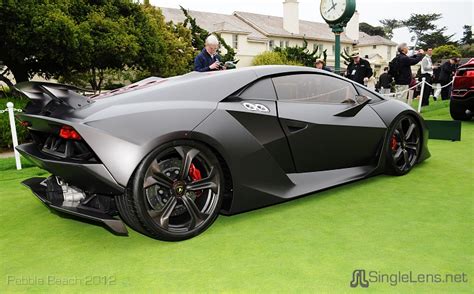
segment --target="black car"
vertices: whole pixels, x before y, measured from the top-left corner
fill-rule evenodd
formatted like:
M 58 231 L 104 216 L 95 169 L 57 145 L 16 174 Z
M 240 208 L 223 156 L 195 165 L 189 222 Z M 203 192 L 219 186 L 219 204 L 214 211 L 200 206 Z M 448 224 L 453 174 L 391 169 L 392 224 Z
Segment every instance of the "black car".
M 104 223 L 116 233 L 127 234 L 123 221 L 132 228 L 148 236 L 163 240 L 183 240 L 199 234 L 211 225 L 219 213 L 230 215 L 282 202 L 320 190 L 383 173 L 402 175 L 410 171 L 414 165 L 430 156 L 427 146 L 428 134 L 424 121 L 412 108 L 398 101 L 385 99 L 364 87 L 329 72 L 305 67 L 279 66 L 260 66 L 227 71 L 188 74 L 167 79 L 151 78 L 108 93 L 89 97 L 79 94 L 76 88 L 64 85 L 39 83 L 20 84 L 17 88 L 32 100 L 24 112 L 18 115 L 23 125 L 27 125 L 34 142 L 16 147 L 21 154 L 52 174 L 49 178 L 31 178 L 24 182 L 41 200 L 51 208 Z

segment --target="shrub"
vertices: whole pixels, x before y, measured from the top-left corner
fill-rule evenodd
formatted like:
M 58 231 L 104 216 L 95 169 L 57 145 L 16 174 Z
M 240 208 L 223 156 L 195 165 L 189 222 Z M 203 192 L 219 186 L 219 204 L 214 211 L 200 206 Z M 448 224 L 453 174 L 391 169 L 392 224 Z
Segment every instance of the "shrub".
M 9 149 L 13 148 L 8 112 L 3 112 L 5 113 L 0 114 L 0 149 Z M 26 98 L 18 99 L 20 98 L 0 98 L 0 110 L 6 109 L 7 102 L 14 102 L 14 109 L 23 109 L 26 105 L 28 101 Z M 27 141 L 28 135 L 27 129 L 21 126 L 20 126 L 17 121 L 16 126 L 19 144 L 23 143 Z
M 294 61 L 288 60 L 284 54 L 280 52 L 270 51 L 266 51 L 254 57 L 253 61 L 252 62 L 253 65 L 301 65 L 303 64 Z

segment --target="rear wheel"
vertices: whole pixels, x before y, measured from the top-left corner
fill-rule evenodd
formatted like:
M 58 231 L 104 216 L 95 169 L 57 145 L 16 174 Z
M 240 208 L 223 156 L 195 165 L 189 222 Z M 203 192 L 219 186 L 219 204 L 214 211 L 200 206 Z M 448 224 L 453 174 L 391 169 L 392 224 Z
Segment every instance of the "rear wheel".
M 450 111 L 451 117 L 455 120 L 460 120 L 464 121 L 469 120 L 471 119 L 471 115 L 467 115 L 469 114 L 467 112 L 466 114 L 467 108 L 461 104 L 455 102 L 454 103 L 452 99 L 450 102 Z
M 157 148 L 146 156 L 135 172 L 131 185 L 131 193 L 125 194 L 127 208 L 125 221 L 131 222 L 133 228 L 154 238 L 162 240 L 175 241 L 187 239 L 199 234 L 208 228 L 215 220 L 220 210 L 223 196 L 223 174 L 217 158 L 209 148 L 202 144 L 190 141 L 176 141 Z
M 412 116 L 404 115 L 399 118 L 393 125 L 389 133 L 388 142 L 386 151 L 387 159 L 387 168 L 389 173 L 396 175 L 403 175 L 409 172 L 417 162 L 421 151 L 421 131 L 419 125 Z

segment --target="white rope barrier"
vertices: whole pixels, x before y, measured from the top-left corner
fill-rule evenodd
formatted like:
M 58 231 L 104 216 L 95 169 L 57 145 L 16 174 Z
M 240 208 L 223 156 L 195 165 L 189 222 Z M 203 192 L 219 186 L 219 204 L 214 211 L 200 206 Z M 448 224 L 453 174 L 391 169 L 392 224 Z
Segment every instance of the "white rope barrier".
M 8 112 L 11 131 L 12 137 L 13 146 L 17 170 L 21 170 L 21 164 L 20 155 L 16 149 L 17 144 L 18 146 L 18 141 L 15 122 L 14 113 L 15 112 L 22 112 L 22 110 L 20 109 L 16 109 L 14 108 L 14 104 L 11 102 L 6 103 L 7 108 L 3 110 L 0 110 L 0 114 L 2 114 L 6 112 Z
M 421 82 L 418 83 L 411 87 L 402 91 L 398 92 L 382 94 L 380 95 L 384 96 L 396 96 L 404 93 L 415 88 L 419 85 L 423 83 Z
M 426 81 L 424 77 L 423 77 L 421 82 L 419 82 L 413 86 L 409 88 L 399 92 L 389 93 L 379 94 L 381 95 L 388 98 L 395 97 L 409 91 L 414 89 L 420 85 L 421 85 L 421 89 L 420 94 L 421 96 L 423 94 L 425 85 L 429 86 L 434 89 L 442 89 L 451 85 L 454 81 L 454 76 L 453 78 L 449 83 L 443 86 L 439 87 L 433 85 L 427 82 Z M 422 97 L 420 96 L 419 100 L 418 109 L 418 113 L 422 112 L 421 111 Z

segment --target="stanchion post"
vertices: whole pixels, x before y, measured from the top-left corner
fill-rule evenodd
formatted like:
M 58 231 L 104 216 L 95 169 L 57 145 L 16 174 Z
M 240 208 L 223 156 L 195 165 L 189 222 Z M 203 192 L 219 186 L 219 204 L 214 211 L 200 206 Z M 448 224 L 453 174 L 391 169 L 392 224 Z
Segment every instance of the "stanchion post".
M 11 101 L 6 104 L 8 110 L 10 125 L 13 145 L 15 158 L 17 171 L 22 169 L 21 164 L 20 155 L 16 149 L 16 147 L 18 144 L 17 134 L 16 130 L 14 114 L 14 105 Z
M 423 77 L 422 80 L 421 85 L 421 89 L 419 101 L 418 108 L 418 113 L 421 113 L 421 109 L 423 96 L 425 84 L 425 79 L 427 78 Z

